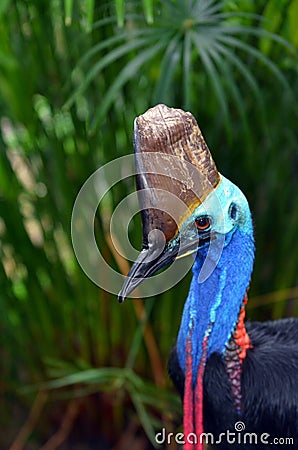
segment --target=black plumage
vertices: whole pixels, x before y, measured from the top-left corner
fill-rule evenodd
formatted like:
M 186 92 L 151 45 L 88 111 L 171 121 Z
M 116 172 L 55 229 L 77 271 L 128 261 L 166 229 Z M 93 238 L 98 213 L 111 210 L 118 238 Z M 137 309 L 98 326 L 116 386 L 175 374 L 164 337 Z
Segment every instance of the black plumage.
M 214 353 L 207 359 L 203 382 L 204 394 L 204 432 L 213 434 L 215 438 L 229 429 L 237 436 L 234 424 L 240 421 L 246 425 L 242 433 L 253 433 L 257 434 L 258 444 L 228 443 L 213 444 L 213 448 L 224 449 L 270 450 L 285 449 L 298 449 L 298 319 L 290 318 L 264 322 L 246 322 L 246 328 L 251 340 L 253 347 L 247 351 L 247 355 L 243 362 L 241 378 L 242 398 L 242 414 L 238 414 L 234 406 L 230 383 L 223 358 L 219 353 Z M 171 352 L 169 363 L 169 374 L 182 398 L 184 391 L 184 375 L 178 363 L 175 346 Z M 262 435 L 267 444 L 259 442 Z M 278 444 L 274 444 L 274 439 L 278 440 Z

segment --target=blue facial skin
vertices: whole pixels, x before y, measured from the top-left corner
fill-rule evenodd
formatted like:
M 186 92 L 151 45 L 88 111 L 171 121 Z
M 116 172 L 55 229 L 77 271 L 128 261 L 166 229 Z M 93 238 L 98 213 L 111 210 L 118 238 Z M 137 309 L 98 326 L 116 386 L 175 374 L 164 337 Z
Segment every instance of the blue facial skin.
M 207 216 L 210 220 L 210 229 L 198 233 L 202 239 L 207 232 L 211 237 L 211 241 L 199 248 L 193 267 L 193 277 L 187 299 L 185 304 L 177 342 L 177 351 L 179 363 L 185 373 L 185 351 L 187 338 L 191 337 L 192 345 L 193 369 L 193 379 L 194 385 L 202 354 L 202 347 L 204 336 L 208 335 L 207 357 L 214 352 L 223 353 L 238 320 L 240 308 L 250 281 L 254 258 L 254 245 L 252 221 L 248 203 L 240 189 L 223 176 L 218 186 L 193 213 L 182 226 L 179 233 L 182 239 L 189 239 L 192 233 L 195 240 L 198 232 L 192 225 L 196 219 Z

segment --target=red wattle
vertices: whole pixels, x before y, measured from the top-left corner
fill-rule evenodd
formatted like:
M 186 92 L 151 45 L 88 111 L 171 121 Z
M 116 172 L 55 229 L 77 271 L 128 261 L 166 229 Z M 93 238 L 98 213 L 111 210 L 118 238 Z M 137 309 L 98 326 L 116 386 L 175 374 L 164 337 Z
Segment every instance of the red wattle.
M 185 377 L 184 396 L 184 400 L 183 404 L 184 412 L 183 424 L 184 430 L 184 440 L 185 438 L 184 450 L 193 450 L 193 445 L 189 442 L 188 438 L 191 432 L 192 436 L 194 432 L 194 399 L 192 383 L 192 347 L 191 338 L 188 338 L 186 342 L 186 362 Z
M 194 395 L 194 408 L 195 424 L 195 428 L 197 443 L 194 447 L 194 450 L 204 450 L 204 446 L 202 440 L 202 436 L 204 431 L 203 420 L 203 379 L 206 361 L 207 357 L 208 335 L 204 337 L 202 348 L 202 356 L 198 370 L 195 390 Z
M 184 450 L 204 450 L 203 442 L 201 442 L 201 437 L 204 431 L 203 422 L 203 379 L 207 355 L 208 335 L 206 335 L 203 341 L 202 350 L 202 356 L 198 370 L 195 389 L 193 389 L 193 368 L 192 345 L 191 338 L 188 338 L 186 344 L 186 365 L 185 376 L 184 399 L 184 405 L 183 403 L 184 411 Z

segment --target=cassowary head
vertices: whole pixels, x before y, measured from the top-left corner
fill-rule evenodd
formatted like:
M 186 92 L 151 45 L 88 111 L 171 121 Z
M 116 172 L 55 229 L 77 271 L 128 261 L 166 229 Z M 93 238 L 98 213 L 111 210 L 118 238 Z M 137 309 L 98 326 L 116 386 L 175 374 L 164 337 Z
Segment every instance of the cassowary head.
M 158 105 L 135 119 L 134 132 L 134 144 L 137 172 L 137 187 L 142 210 L 143 238 L 142 251 L 130 270 L 125 283 L 119 295 L 119 300 L 123 301 L 141 282 L 175 259 L 197 251 L 206 257 L 206 249 L 210 249 L 210 242 L 218 242 L 212 248 L 219 258 L 224 247 L 226 247 L 237 230 L 252 237 L 252 229 L 251 216 L 247 200 L 241 190 L 218 172 L 199 128 L 192 114 L 162 105 Z M 209 253 L 208 267 L 200 275 L 201 282 L 208 276 L 215 262 Z

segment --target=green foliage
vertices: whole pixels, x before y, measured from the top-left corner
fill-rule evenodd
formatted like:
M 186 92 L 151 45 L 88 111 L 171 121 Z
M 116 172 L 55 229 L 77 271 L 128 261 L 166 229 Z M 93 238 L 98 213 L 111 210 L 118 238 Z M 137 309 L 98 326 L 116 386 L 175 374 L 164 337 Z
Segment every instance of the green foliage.
M 130 81 L 135 79 L 136 73 L 150 72 L 150 66 L 161 68 L 158 78 L 153 85 L 152 102 L 175 103 L 175 89 L 178 84 L 183 86 L 179 101 L 185 109 L 192 109 L 196 106 L 194 92 L 212 91 L 221 110 L 227 133 L 232 135 L 232 123 L 229 111 L 230 106 L 236 108 L 247 134 L 249 134 L 246 111 L 242 99 L 243 95 L 242 90 L 251 90 L 258 107 L 260 116 L 263 114 L 262 96 L 254 73 L 254 64 L 249 65 L 244 62 L 248 57 L 262 68 L 272 72 L 285 90 L 290 92 L 287 80 L 280 69 L 266 54 L 250 43 L 247 37 L 280 45 L 280 50 L 293 55 L 294 50 L 286 40 L 260 27 L 261 17 L 255 14 L 231 11 L 222 2 L 179 2 L 165 1 L 160 4 L 159 13 L 151 27 L 145 25 L 141 16 L 127 16 L 130 23 L 127 29 L 93 46 L 81 59 L 73 74 L 76 79 L 76 71 L 85 71 L 85 76 L 74 87 L 74 92 L 65 105 L 69 108 L 83 94 L 90 84 L 111 64 L 122 61 L 122 69 L 109 86 L 91 122 L 91 128 L 97 127 L 117 97 L 120 89 Z M 105 29 L 111 25 L 105 18 L 96 23 L 96 27 Z M 105 56 L 100 57 L 103 50 L 109 50 Z M 197 67 L 200 75 L 194 77 Z M 131 58 L 131 51 L 138 52 Z
M 36 425 L 31 444 L 36 447 L 53 432 L 48 423 L 50 418 L 61 420 L 64 402 L 81 396 L 89 401 L 91 393 L 105 393 L 98 399 L 97 410 L 113 410 L 108 445 L 116 444 L 126 426 L 137 422 L 136 435 L 142 427 L 151 439 L 164 421 L 169 429 L 179 423 L 179 401 L 172 391 L 166 373 L 167 354 L 176 337 L 190 275 L 171 291 L 143 303 L 130 300 L 120 307 L 115 297 L 100 290 L 89 281 L 77 263 L 71 247 L 70 220 L 74 200 L 85 179 L 98 167 L 115 158 L 132 152 L 133 119 L 154 104 L 162 102 L 191 110 L 197 119 L 221 172 L 241 187 L 248 197 L 253 211 L 256 230 L 257 255 L 251 290 L 250 316 L 262 319 L 296 314 L 298 253 L 295 247 L 298 222 L 297 193 L 297 69 L 297 28 L 293 17 L 297 17 L 297 1 L 179 1 L 107 2 L 55 0 L 7 1 L 0 5 L 0 203 L 1 363 L 3 402 L 2 426 L 7 426 L 11 401 L 30 407 L 33 391 L 49 392 L 48 408 Z M 99 246 L 108 263 L 122 273 L 128 267 L 111 246 L 108 229 L 109 216 L 120 200 L 134 190 L 134 180 L 129 179 L 112 190 L 96 217 L 96 229 Z M 141 241 L 140 223 L 137 217 L 130 229 L 133 243 L 139 248 Z M 107 423 L 99 418 L 91 433 L 103 434 Z M 22 420 L 6 436 L 11 442 Z M 264 295 L 273 292 L 274 303 Z

